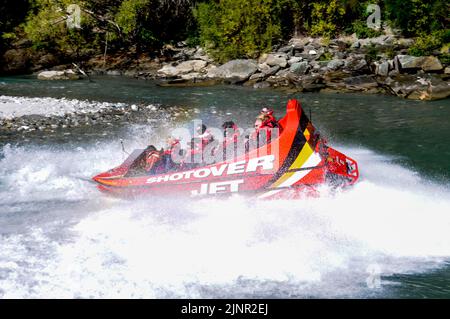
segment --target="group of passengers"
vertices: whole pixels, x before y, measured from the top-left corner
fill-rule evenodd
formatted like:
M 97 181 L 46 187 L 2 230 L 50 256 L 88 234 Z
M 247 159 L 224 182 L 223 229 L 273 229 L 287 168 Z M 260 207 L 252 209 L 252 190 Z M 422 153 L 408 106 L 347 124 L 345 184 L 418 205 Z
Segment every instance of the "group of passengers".
M 206 126 L 203 124 L 196 128 L 196 137 L 191 140 L 190 149 L 187 153 L 181 149 L 180 140 L 171 136 L 167 139 L 165 149 L 158 150 L 152 145 L 146 148 L 140 161 L 140 166 L 148 175 L 159 174 L 184 168 L 189 169 L 194 168 L 196 164 L 192 164 L 192 158 L 199 155 L 202 156 L 204 151 L 215 139 L 213 135 Z M 249 138 L 254 138 L 263 130 L 275 128 L 279 127 L 278 122 L 274 116 L 271 108 L 263 107 L 257 117 L 254 126 L 255 130 Z M 239 135 L 239 130 L 237 125 L 232 121 L 228 121 L 222 124 L 222 128 L 224 131 L 224 148 L 228 145 L 236 142 Z M 175 154 L 177 157 L 184 156 L 185 160 L 181 160 L 181 164 L 177 164 L 173 160 Z

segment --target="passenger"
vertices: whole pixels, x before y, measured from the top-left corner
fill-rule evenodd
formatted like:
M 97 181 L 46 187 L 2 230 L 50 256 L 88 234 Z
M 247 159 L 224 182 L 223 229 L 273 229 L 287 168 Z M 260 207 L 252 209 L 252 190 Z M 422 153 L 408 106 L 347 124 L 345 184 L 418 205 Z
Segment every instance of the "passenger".
M 227 149 L 232 147 L 232 151 L 234 155 L 238 155 L 235 153 L 237 153 L 238 145 L 237 145 L 240 132 L 236 124 L 232 121 L 227 121 L 222 124 L 222 127 L 224 131 L 223 149 L 223 153 L 224 159 L 225 161 L 227 154 Z M 228 150 L 228 154 L 230 154 L 230 150 Z
M 207 145 L 213 141 L 214 141 L 214 137 L 213 136 L 207 128 L 206 125 L 202 124 L 202 125 L 197 127 L 196 131 L 197 133 L 197 137 L 201 139 L 202 144 L 202 148 L 203 148 Z
M 270 143 L 272 136 L 272 129 L 278 128 L 279 126 L 277 121 L 273 115 L 273 110 L 267 108 L 263 108 L 260 113 L 256 118 L 254 126 L 255 130 L 249 137 L 249 141 L 252 141 L 256 147 L 260 147 L 265 144 Z M 263 132 L 265 135 L 265 140 L 260 137 Z
M 239 135 L 239 130 L 236 124 L 232 121 L 227 121 L 222 124 L 222 127 L 224 131 L 224 141 L 226 142 L 230 142 L 236 140 Z
M 166 142 L 167 146 L 165 150 L 163 151 L 162 160 L 163 158 L 164 168 L 165 172 L 170 171 L 176 169 L 178 165 L 173 160 L 173 156 L 177 155 L 174 153 L 178 152 L 177 156 L 178 155 L 181 155 L 182 151 L 180 145 L 180 140 L 171 136 L 169 136 Z
M 181 164 L 182 169 L 192 169 L 198 166 L 199 162 L 198 162 L 200 159 L 200 163 L 203 159 L 203 155 L 202 152 L 203 148 L 202 143 L 202 139 L 196 138 L 192 138 L 190 142 L 187 144 L 188 148 L 188 151 L 182 163 Z
M 273 128 L 278 127 L 278 122 L 274 116 L 273 114 L 273 110 L 266 107 L 264 107 L 260 112 L 261 119 L 263 120 L 262 125 L 261 123 L 261 128 L 267 127 L 269 128 Z
M 156 174 L 161 168 L 161 163 L 162 152 L 157 150 L 152 144 L 144 150 L 145 155 L 143 159 L 142 168 L 149 174 Z

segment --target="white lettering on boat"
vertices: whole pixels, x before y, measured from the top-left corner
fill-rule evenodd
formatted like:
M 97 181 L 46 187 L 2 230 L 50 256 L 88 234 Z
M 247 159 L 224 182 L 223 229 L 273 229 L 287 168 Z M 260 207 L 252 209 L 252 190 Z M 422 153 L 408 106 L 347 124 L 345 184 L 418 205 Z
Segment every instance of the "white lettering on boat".
M 238 192 L 239 190 L 239 185 L 245 182 L 241 179 L 237 180 L 218 182 L 207 184 L 201 184 L 200 189 L 201 190 L 192 190 L 191 192 L 192 196 L 195 196 L 211 194 L 231 193 Z
M 210 176 L 218 177 L 219 176 L 229 176 L 237 174 L 242 174 L 248 172 L 256 172 L 259 168 L 263 171 L 273 170 L 275 157 L 274 155 L 267 155 L 257 158 L 249 159 L 248 162 L 244 160 L 230 163 L 225 163 L 219 166 L 206 167 L 184 172 L 178 172 L 171 174 L 152 177 L 148 178 L 146 182 L 148 184 L 179 180 L 192 178 L 201 179 Z

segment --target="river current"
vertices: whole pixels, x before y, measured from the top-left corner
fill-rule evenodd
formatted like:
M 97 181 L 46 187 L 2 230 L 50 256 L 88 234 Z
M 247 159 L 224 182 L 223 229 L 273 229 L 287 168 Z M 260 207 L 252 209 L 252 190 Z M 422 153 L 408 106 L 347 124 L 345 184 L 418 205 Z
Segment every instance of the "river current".
M 352 189 L 332 194 L 324 190 L 322 197 L 293 201 L 253 201 L 239 196 L 227 199 L 190 200 L 173 198 L 152 198 L 133 201 L 109 198 L 99 193 L 89 178 L 118 164 L 123 160 L 120 139 L 129 151 L 163 138 L 176 126 L 190 126 L 190 119 L 166 119 L 163 115 L 151 125 L 135 124 L 93 127 L 74 130 L 67 129 L 48 136 L 14 135 L 1 139 L 0 152 L 0 298 L 58 298 L 140 298 L 183 297 L 187 298 L 246 297 L 293 298 L 366 297 L 371 298 L 450 297 L 450 100 L 424 102 L 374 95 L 295 93 L 230 86 L 183 88 L 158 87 L 152 82 L 120 78 L 100 77 L 91 82 L 43 82 L 24 77 L 0 78 L 0 95 L 13 99 L 34 98 L 43 103 L 49 98 L 80 100 L 95 103 L 159 104 L 164 108 L 179 107 L 194 110 L 195 117 L 214 127 L 232 118 L 242 127 L 250 127 L 261 106 L 273 106 L 276 116 L 282 116 L 288 99 L 297 97 L 332 146 L 358 161 L 361 172 L 361 180 Z

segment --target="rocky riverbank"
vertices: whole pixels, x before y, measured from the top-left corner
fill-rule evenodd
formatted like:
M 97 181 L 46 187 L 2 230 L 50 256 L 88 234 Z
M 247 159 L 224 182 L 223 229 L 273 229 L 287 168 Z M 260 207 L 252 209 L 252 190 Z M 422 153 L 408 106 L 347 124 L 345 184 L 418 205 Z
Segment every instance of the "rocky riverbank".
M 161 85 L 171 86 L 211 85 L 218 83 L 229 83 L 250 86 L 256 88 L 282 88 L 302 92 L 350 92 L 387 94 L 415 100 L 435 100 L 450 97 L 450 69 L 446 58 L 440 61 L 441 57 L 448 56 L 448 52 L 436 52 L 431 56 L 414 57 L 408 54 L 408 50 L 415 41 L 393 35 L 384 35 L 376 38 L 358 39 L 354 35 L 331 40 L 316 38 L 293 38 L 286 45 L 274 48 L 273 52 L 261 55 L 257 60 L 245 59 L 233 60 L 221 65 L 217 63 L 200 47 L 192 48 L 181 42 L 176 45 L 166 45 L 157 57 L 129 52 L 103 56 L 96 56 L 80 64 L 81 68 L 91 74 L 121 75 L 138 78 L 159 80 Z M 45 80 L 58 79 L 76 79 L 81 76 L 74 74 L 72 64 L 49 68 L 53 71 L 40 73 L 38 77 Z
M 98 125 L 109 126 L 120 124 L 127 125 L 131 123 L 140 124 L 152 124 L 152 122 L 169 119 L 174 120 L 188 116 L 195 110 L 186 110 L 181 107 L 175 107 L 165 108 L 162 112 L 162 107 L 158 105 L 152 105 L 98 102 L 63 99 L 47 98 L 31 98 L 4 96 L 0 96 L 0 136 L 6 136 L 10 133 L 18 132 L 24 135 L 31 134 L 38 132 L 49 133 L 53 133 L 61 129 L 73 129 Z
M 287 44 L 270 53 L 261 55 L 258 60 L 233 60 L 219 66 L 213 62 L 201 48 L 196 49 L 174 48 L 177 53 L 174 55 L 175 61 L 164 64 L 153 77 L 165 79 L 167 85 L 198 84 L 204 81 L 216 81 L 246 85 L 256 88 L 276 88 L 285 87 L 298 91 L 385 93 L 411 99 L 430 100 L 442 99 L 450 96 L 450 68 L 442 64 L 437 56 L 414 57 L 407 54 L 408 48 L 414 42 L 410 39 L 398 38 L 394 36 L 382 36 L 374 39 L 359 39 L 348 37 L 329 41 L 315 38 L 294 38 Z

